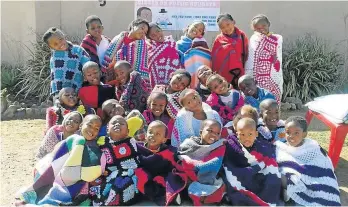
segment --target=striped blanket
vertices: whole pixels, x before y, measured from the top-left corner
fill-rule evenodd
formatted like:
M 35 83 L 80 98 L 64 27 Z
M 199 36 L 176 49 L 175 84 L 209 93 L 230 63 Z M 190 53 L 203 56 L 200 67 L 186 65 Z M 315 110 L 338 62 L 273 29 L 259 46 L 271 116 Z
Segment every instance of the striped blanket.
M 232 205 L 245 206 L 263 206 L 276 205 L 280 198 L 280 191 L 281 183 L 280 174 L 278 170 L 278 165 L 275 158 L 275 146 L 263 140 L 255 140 L 255 141 L 252 147 L 247 149 L 239 143 L 238 139 L 234 135 L 230 135 L 227 139 L 228 143 L 226 146 L 226 153 L 225 153 L 223 166 L 225 174 L 223 178 L 227 186 L 227 194 Z
M 91 203 L 88 190 L 89 184 L 100 176 L 105 169 L 106 159 L 97 145 L 96 141 L 86 141 L 81 135 L 72 135 L 58 144 L 53 152 L 45 157 L 36 165 L 34 183 L 30 186 L 20 191 L 19 198 L 23 201 L 28 204 L 45 205 L 43 204 L 58 205 L 88 205 Z
M 100 61 L 98 55 L 97 48 L 97 44 L 95 39 L 92 35 L 88 34 L 87 34 L 82 41 L 80 45 L 80 46 L 86 50 L 86 51 L 90 56 L 91 61 L 95 62 L 99 65 L 100 65 Z M 111 40 L 107 37 L 103 35 L 104 38 L 110 43 Z
M 277 161 L 279 164 L 280 171 L 282 175 L 286 176 L 287 184 L 286 195 L 294 201 L 295 203 L 306 206 L 340 206 L 340 194 L 337 179 L 334 173 L 332 163 L 331 161 L 324 151 L 316 141 L 305 137 L 304 143 L 298 147 L 293 147 L 281 142 L 275 142 L 276 148 Z

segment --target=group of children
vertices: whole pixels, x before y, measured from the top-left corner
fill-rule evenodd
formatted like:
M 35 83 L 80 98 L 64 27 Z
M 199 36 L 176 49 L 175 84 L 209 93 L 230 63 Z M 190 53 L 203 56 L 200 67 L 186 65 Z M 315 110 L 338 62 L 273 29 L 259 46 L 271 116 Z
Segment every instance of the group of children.
M 227 69 L 214 64 L 214 51 L 210 51 L 204 39 L 205 26 L 203 22 L 196 21 L 189 25 L 176 47 L 172 38 L 164 37 L 160 27 L 141 19 L 133 20 L 128 32 L 123 32 L 111 40 L 102 35 L 103 27 L 99 17 L 91 16 L 86 19 L 87 34 L 80 47 L 69 43 L 59 29 L 50 27 L 43 38 L 53 51 L 51 61 L 51 92 L 55 105 L 47 110 L 45 135 L 36 157 L 38 161 L 35 167 L 33 184 L 19 191 L 17 205 L 26 204 L 117 206 L 136 204 L 142 200 L 150 200 L 161 206 L 180 205 L 183 200 L 191 200 L 194 205 L 216 204 L 237 205 L 340 205 L 340 194 L 331 161 L 316 141 L 307 138 L 307 123 L 303 117 L 289 117 L 285 122 L 280 119 L 279 95 L 261 87 L 255 75 L 244 74 L 248 45 L 244 43 L 246 36 L 234 24 L 233 18 L 228 14 L 221 14 L 217 20 L 222 33 L 217 39 L 232 41 L 231 45 L 242 44 L 242 47 L 227 51 L 226 46 L 213 45 L 238 59 L 227 64 L 229 75 L 225 74 Z M 268 34 L 268 19 L 258 30 Z M 277 64 L 277 55 L 273 54 L 272 64 Z M 256 16 L 261 22 L 268 18 L 264 16 Z

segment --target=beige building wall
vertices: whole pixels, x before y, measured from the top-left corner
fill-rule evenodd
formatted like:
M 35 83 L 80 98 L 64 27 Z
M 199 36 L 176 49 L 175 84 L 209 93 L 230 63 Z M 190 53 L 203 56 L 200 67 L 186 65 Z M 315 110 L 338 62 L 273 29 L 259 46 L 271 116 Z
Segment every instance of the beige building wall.
M 128 25 L 134 18 L 134 1 L 113 1 L 107 0 L 106 6 L 100 8 L 99 1 L 47 1 L 25 2 L 2 2 L 2 29 L 1 33 L 9 36 L 18 41 L 23 41 L 32 40 L 34 36 L 27 36 L 26 28 L 31 27 L 35 28 L 38 33 L 43 33 L 51 26 L 57 26 L 62 28 L 68 35 L 73 36 L 78 35 L 81 39 L 85 34 L 85 28 L 84 21 L 87 16 L 93 14 L 98 15 L 101 19 L 105 28 L 104 32 L 108 37 L 112 38 L 120 32 L 127 29 Z M 306 33 L 311 32 L 328 40 L 334 46 L 338 46 L 343 51 L 348 47 L 347 42 L 342 42 L 348 39 L 348 24 L 344 20 L 348 15 L 348 2 L 294 2 L 296 1 L 283 2 L 237 1 L 221 1 L 221 12 L 227 12 L 231 14 L 236 21 L 239 28 L 246 32 L 248 36 L 253 35 L 250 26 L 250 21 L 257 13 L 262 13 L 268 16 L 271 21 L 271 30 L 284 36 L 285 43 L 289 40 Z M 13 52 L 4 53 L 4 39 L 2 36 L 2 61 L 12 61 Z M 210 44 L 218 32 L 208 32 L 205 37 Z M 170 31 L 175 38 L 179 38 L 182 33 L 181 31 Z M 19 45 L 14 44 L 10 46 L 18 51 Z M 24 52 L 20 52 L 22 60 Z M 10 24 L 8 19 L 13 19 Z M 24 22 L 22 17 L 24 14 L 25 17 Z

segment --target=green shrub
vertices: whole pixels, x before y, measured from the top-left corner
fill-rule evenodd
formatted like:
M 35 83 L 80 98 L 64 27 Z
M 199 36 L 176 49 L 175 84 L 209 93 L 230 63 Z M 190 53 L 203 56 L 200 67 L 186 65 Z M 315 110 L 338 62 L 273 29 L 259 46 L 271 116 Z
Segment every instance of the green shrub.
M 17 66 L 12 66 L 5 64 L 1 64 L 1 90 L 7 88 L 9 92 L 10 91 L 15 91 L 15 85 L 18 83 L 19 79 L 19 72 L 20 72 Z
M 305 36 L 297 38 L 296 40 L 284 45 L 283 54 L 283 67 L 284 85 L 283 100 L 287 97 L 296 97 L 300 99 L 304 102 L 311 100 L 316 97 L 328 94 L 334 90 L 335 90 L 339 80 L 343 73 L 343 59 L 339 52 L 329 47 L 326 41 L 311 34 L 306 34 Z

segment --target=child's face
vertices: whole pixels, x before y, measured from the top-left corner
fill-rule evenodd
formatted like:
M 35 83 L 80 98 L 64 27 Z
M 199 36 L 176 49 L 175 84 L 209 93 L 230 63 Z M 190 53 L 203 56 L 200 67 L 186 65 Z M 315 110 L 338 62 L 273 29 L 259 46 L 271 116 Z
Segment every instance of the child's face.
M 63 123 L 64 127 L 64 130 L 69 133 L 75 133 L 79 128 L 82 121 L 82 119 L 81 115 L 74 113 L 70 115 L 65 119 L 64 119 Z
M 182 100 L 183 106 L 186 110 L 193 112 L 198 112 L 203 110 L 202 106 L 202 102 L 201 98 L 197 92 L 195 91 L 191 91 L 193 92 L 188 92 L 183 98 Z
M 106 115 L 108 115 L 108 117 L 112 117 L 118 115 L 123 116 L 125 112 L 124 108 L 117 102 L 111 102 L 107 104 L 104 108 L 104 110 L 103 110 Z
M 63 34 L 55 34 L 51 36 L 48 40 L 48 44 L 51 49 L 59 51 L 63 51 L 67 50 L 68 46 L 67 42 Z
M 115 70 L 115 75 L 116 81 L 117 81 L 122 85 L 124 85 L 128 83 L 130 76 L 131 69 L 127 68 L 123 66 L 121 66 L 116 69 Z
M 221 133 L 221 128 L 218 124 L 214 123 L 207 123 L 204 127 L 201 132 L 201 139 L 203 144 L 208 145 L 212 144 L 219 140 Z
M 290 122 L 285 125 L 286 137 L 287 142 L 290 146 L 297 147 L 302 145 L 304 139 L 307 135 L 307 132 L 304 132 L 302 128 L 298 126 L 295 122 Z
M 108 132 L 111 139 L 115 141 L 118 141 L 128 137 L 128 132 L 129 132 L 127 123 L 125 119 L 126 118 L 120 117 L 122 116 L 118 116 L 111 119 L 108 125 Z
M 279 108 L 276 104 L 272 104 L 266 108 L 262 113 L 262 118 L 268 128 L 273 129 L 277 127 L 277 122 L 278 124 L 280 114 L 279 113 Z
M 232 35 L 233 31 L 234 33 L 235 22 L 230 20 L 231 19 L 223 18 L 218 22 L 218 25 L 222 33 L 228 35 Z
M 200 38 L 203 37 L 204 27 L 204 25 L 202 23 L 198 22 L 196 23 L 194 23 L 190 25 L 187 32 L 189 37 L 192 39 L 196 38 Z
M 239 85 L 240 90 L 247 96 L 253 96 L 253 97 L 257 96 L 257 87 L 254 81 L 252 80 L 246 80 L 242 82 Z
M 86 30 L 88 34 L 92 35 L 95 38 L 101 38 L 102 32 L 103 34 L 103 29 L 104 29 L 100 22 L 97 20 L 92 22 L 89 25 L 88 29 Z
M 151 10 L 145 9 L 144 8 L 141 12 L 139 17 L 148 21 L 148 22 L 152 22 L 152 14 Z
M 259 24 L 254 25 L 254 31 L 267 35 L 269 32 L 269 28 L 268 24 L 261 23 Z
M 148 31 L 148 27 L 145 23 L 141 24 L 137 26 L 133 27 L 132 31 L 133 35 L 132 34 L 133 39 L 140 40 L 140 39 L 144 39 Z
M 226 94 L 229 90 L 229 89 L 227 81 L 224 80 L 219 78 L 217 78 L 211 82 L 210 83 L 210 87 L 208 87 L 212 90 L 211 91 L 219 95 L 224 94 Z
M 181 91 L 185 89 L 189 85 L 189 81 L 190 81 L 188 77 L 182 74 L 175 74 L 171 79 L 169 83 L 170 88 L 175 92 Z
M 85 139 L 89 141 L 94 140 L 97 136 L 98 134 L 102 124 L 100 120 L 96 119 L 92 119 L 83 123 L 82 122 L 81 130 L 81 134 Z
M 64 90 L 65 90 L 60 98 L 60 100 L 61 104 L 62 104 L 68 107 L 74 107 L 78 102 L 78 98 L 76 93 L 74 89 L 70 88 L 66 89 L 61 89 Z
M 155 117 L 159 117 L 160 116 L 164 113 L 167 102 L 166 99 L 162 98 L 155 98 L 157 99 L 153 99 L 150 106 L 150 109 L 152 113 Z
M 148 128 L 146 136 L 147 147 L 151 149 L 157 149 L 161 146 L 160 145 L 165 143 L 166 141 L 166 129 L 164 126 L 155 124 L 154 125 L 150 125 Z
M 208 68 L 203 68 L 199 71 L 198 72 L 198 78 L 201 84 L 205 86 L 206 86 L 206 83 L 207 79 L 211 74 L 212 76 L 212 70 L 211 70 Z
M 251 147 L 254 143 L 255 140 L 258 135 L 258 133 L 255 126 L 245 125 L 243 127 L 239 127 L 237 124 L 237 135 L 241 144 L 245 147 Z
M 86 81 L 91 85 L 100 85 L 100 72 L 98 68 L 91 68 L 87 69 L 84 73 L 84 77 L 85 81 Z
M 158 28 L 160 27 L 155 26 L 153 28 L 152 26 L 150 30 L 149 31 L 149 35 L 150 39 L 155 41 L 158 42 L 164 42 L 164 35 L 162 29 Z

